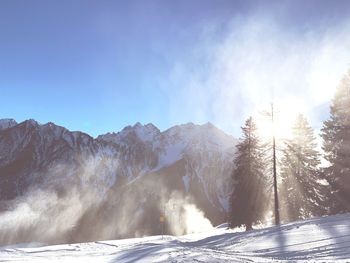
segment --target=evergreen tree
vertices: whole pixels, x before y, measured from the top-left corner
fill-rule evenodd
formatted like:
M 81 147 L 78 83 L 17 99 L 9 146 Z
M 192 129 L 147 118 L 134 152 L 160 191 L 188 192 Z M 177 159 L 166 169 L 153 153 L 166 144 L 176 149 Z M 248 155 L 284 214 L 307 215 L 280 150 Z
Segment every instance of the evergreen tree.
M 324 124 L 322 131 L 323 145 L 323 149 L 325 153 L 325 159 L 329 162 L 329 166 L 324 169 L 325 176 L 332 189 L 332 194 L 331 213 L 350 212 L 350 72 L 349 70 L 338 86 L 330 109 L 330 117 Z
M 317 150 L 317 145 L 313 130 L 309 125 L 306 119 L 303 115 L 299 115 L 292 129 L 292 138 L 286 141 L 286 145 L 283 156 L 281 166 L 282 190 L 281 188 L 282 214 L 285 220 L 295 221 L 295 220 L 308 218 L 312 216 L 319 216 L 325 213 L 325 198 L 326 188 L 320 179 L 320 175 L 318 167 L 320 164 L 320 156 Z
M 234 161 L 233 182 L 234 187 L 230 202 L 230 226 L 235 227 L 245 225 L 247 231 L 252 229 L 253 224 L 262 221 L 267 203 L 266 186 L 266 182 L 263 171 L 263 156 L 259 139 L 257 135 L 257 129 L 251 117 L 246 121 L 244 128 L 242 126 L 243 136 L 240 142 L 237 146 L 237 153 Z

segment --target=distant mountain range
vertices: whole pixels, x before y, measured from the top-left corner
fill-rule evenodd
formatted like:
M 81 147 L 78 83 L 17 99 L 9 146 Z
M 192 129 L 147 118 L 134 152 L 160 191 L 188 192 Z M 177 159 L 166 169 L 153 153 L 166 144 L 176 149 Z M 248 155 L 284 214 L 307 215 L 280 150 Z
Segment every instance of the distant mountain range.
M 108 133 L 94 138 L 82 132 L 72 132 L 53 123 L 40 124 L 34 120 L 29 120 L 19 123 L 11 119 L 1 119 L 0 124 L 0 244 L 5 244 L 34 241 L 52 243 L 87 241 L 158 234 L 162 232 L 159 220 L 160 215 L 166 215 L 165 232 L 179 234 L 190 231 L 185 226 L 176 232 L 169 222 L 184 214 L 184 204 L 194 204 L 214 224 L 225 222 L 229 198 L 232 188 L 230 184 L 235 147 L 237 140 L 209 123 L 203 125 L 187 124 L 175 126 L 162 132 L 154 124 L 128 126 L 118 133 Z M 24 223 L 17 222 L 15 230 L 8 219 L 17 211 L 19 217 L 23 216 Z M 1 221 L 1 217 L 6 220 L 6 224 Z M 29 210 L 22 210 L 24 205 Z

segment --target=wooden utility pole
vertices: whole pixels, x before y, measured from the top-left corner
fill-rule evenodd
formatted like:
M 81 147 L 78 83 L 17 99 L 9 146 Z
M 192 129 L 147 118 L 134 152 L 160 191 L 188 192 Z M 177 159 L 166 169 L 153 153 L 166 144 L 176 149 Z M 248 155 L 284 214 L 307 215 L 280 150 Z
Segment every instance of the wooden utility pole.
M 161 225 L 162 239 L 163 241 L 164 237 L 165 221 L 165 204 L 163 204 L 163 210 L 161 215 L 160 216 L 159 221 Z
M 275 134 L 273 129 L 272 137 L 273 145 L 273 168 L 274 186 L 274 195 L 275 221 L 275 225 L 279 225 L 280 223 L 279 204 L 278 196 L 277 181 L 276 159 L 276 150 Z M 272 128 L 274 129 L 274 112 L 273 103 L 271 103 L 271 112 Z

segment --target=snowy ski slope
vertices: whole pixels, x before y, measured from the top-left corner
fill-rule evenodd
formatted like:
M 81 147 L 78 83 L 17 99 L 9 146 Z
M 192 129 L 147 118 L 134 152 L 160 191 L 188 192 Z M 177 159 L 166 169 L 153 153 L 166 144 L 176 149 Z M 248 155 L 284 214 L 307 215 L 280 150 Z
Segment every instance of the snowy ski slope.
M 19 245 L 15 247 L 4 247 L 0 249 L 0 262 L 133 262 L 350 262 L 350 214 L 340 215 L 314 219 L 258 230 L 242 233 L 238 233 L 222 228 L 218 228 L 206 233 L 194 234 L 179 237 L 167 236 L 158 236 L 120 240 L 38 247 Z

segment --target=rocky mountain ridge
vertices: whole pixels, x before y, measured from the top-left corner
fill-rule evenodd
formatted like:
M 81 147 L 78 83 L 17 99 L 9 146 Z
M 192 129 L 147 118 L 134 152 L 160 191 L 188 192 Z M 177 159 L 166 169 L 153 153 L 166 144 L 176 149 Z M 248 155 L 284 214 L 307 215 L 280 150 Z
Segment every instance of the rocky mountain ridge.
M 232 190 L 228 182 L 232 175 L 232 161 L 237 141 L 211 124 L 197 125 L 191 123 L 175 126 L 162 132 L 152 124 L 128 126 L 118 133 L 108 133 L 94 138 L 82 132 L 72 132 L 63 127 L 50 123 L 41 125 L 32 119 L 19 123 L 9 119 L 2 119 L 0 123 L 0 193 L 2 213 L 7 213 L 18 204 L 19 199 L 24 202 L 28 196 L 32 198 L 38 189 L 57 195 L 56 203 L 73 192 L 79 192 L 79 203 L 83 200 L 86 207 L 77 217 L 74 229 L 67 229 L 61 237 L 47 242 L 74 241 L 82 241 L 134 236 L 136 232 L 143 235 L 159 233 L 159 224 L 154 223 L 161 209 L 175 194 L 197 206 L 214 223 L 219 223 L 225 220 L 225 216 L 228 206 L 228 197 Z M 127 229 L 122 231 L 115 226 L 112 232 L 96 236 L 96 232 L 89 232 L 88 223 L 96 222 L 96 212 L 107 208 L 103 213 L 107 213 L 106 217 L 99 220 L 100 227 L 113 225 L 112 217 L 128 217 L 130 213 L 139 215 L 133 222 L 129 220 Z M 125 202 L 129 203 L 130 211 L 125 212 Z M 151 214 L 154 218 L 149 221 L 144 219 Z M 15 239 L 16 242 L 24 240 Z

